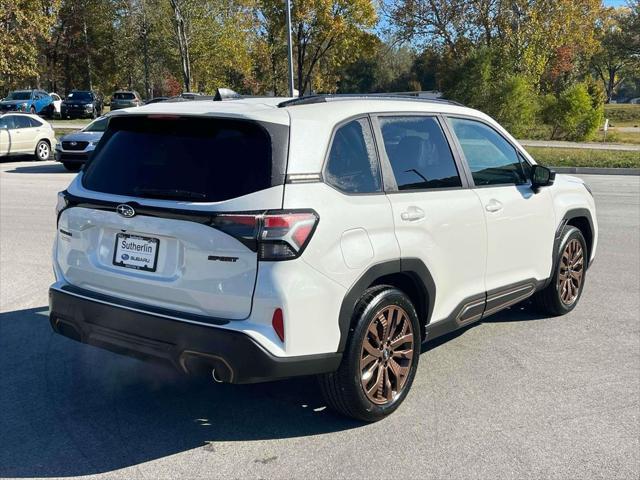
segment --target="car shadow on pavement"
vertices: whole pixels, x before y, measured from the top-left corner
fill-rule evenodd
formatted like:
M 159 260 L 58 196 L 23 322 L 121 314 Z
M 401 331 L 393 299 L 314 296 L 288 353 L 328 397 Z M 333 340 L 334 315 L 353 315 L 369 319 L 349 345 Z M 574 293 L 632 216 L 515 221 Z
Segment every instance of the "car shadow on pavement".
M 315 378 L 302 378 L 252 385 L 226 385 L 187 377 L 170 368 L 121 356 L 73 341 L 52 332 L 48 320 L 48 308 L 42 307 L 0 314 L 0 364 L 2 371 L 0 400 L 0 477 L 60 477 L 104 473 L 194 449 L 201 449 L 201 455 L 215 454 L 218 442 L 241 442 L 311 436 L 361 427 L 362 423 L 338 416 L 325 408 Z M 514 307 L 484 321 L 523 321 L 543 318 L 526 308 Z M 474 327 L 470 326 L 423 345 L 423 353 L 438 347 Z
M 34 174 L 67 173 L 74 173 L 66 170 L 64 166 L 60 163 L 53 163 L 42 164 L 33 162 L 35 163 L 22 166 L 18 166 L 11 170 L 8 170 L 7 173 Z
M 0 477 L 61 477 L 108 472 L 192 449 L 202 448 L 202 454 L 215 454 L 216 443 L 286 438 L 315 435 L 355 428 L 363 424 L 336 415 L 325 408 L 314 378 L 302 378 L 255 385 L 225 385 L 187 377 L 169 368 L 128 358 L 75 342 L 52 332 L 48 320 L 48 308 L 42 307 L 0 314 L 0 364 L 2 368 L 0 401 Z

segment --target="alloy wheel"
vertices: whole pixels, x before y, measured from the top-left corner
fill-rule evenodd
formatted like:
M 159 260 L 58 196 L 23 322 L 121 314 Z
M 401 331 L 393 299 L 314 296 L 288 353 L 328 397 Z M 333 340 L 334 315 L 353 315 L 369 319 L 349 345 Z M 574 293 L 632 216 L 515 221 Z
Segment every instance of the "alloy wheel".
M 568 242 L 563 252 L 560 263 L 560 271 L 558 277 L 558 291 L 562 303 L 568 306 L 573 304 L 578 297 L 584 276 L 584 251 L 580 241 L 574 238 Z
M 365 394 L 370 401 L 380 405 L 392 402 L 402 391 L 409 376 L 410 370 L 414 361 L 414 338 L 412 324 L 408 315 L 404 309 L 394 304 L 383 308 L 375 315 L 368 328 L 363 341 L 360 360 L 361 382 Z
M 47 160 L 49 157 L 49 148 L 48 144 L 44 143 L 39 144 L 38 147 L 38 152 L 37 152 L 39 160 Z

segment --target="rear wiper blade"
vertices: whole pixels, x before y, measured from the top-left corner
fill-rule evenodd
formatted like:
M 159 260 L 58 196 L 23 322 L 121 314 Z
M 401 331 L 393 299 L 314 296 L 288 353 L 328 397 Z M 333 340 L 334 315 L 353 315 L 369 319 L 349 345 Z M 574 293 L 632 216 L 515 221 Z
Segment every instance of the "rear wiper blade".
M 145 188 L 135 188 L 134 190 L 136 194 L 142 195 L 147 197 L 177 199 L 200 199 L 198 200 L 206 199 L 206 195 L 202 193 L 179 189 L 167 189 Z

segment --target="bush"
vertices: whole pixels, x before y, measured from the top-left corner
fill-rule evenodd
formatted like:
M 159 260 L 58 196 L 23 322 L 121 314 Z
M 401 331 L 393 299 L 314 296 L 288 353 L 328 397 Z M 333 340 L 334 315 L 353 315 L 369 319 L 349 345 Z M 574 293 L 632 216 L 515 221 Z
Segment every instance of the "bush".
M 538 99 L 529 83 L 523 77 L 513 76 L 495 84 L 493 95 L 493 100 L 487 107 L 487 112 L 495 118 L 513 135 L 517 137 L 521 137 L 531 130 L 535 122 L 539 107 Z
M 486 48 L 477 51 L 450 73 L 444 87 L 444 97 L 458 101 L 469 107 L 478 109 L 493 117 L 516 137 L 524 135 L 534 127 L 539 108 L 539 101 L 531 85 L 523 76 L 508 74 L 499 67 L 499 56 L 491 50 Z
M 583 83 L 578 83 L 568 87 L 557 96 L 550 95 L 544 96 L 542 113 L 544 122 L 553 127 L 551 139 L 564 138 L 568 140 L 583 141 L 593 137 L 603 119 L 603 105 L 589 94 L 588 86 Z

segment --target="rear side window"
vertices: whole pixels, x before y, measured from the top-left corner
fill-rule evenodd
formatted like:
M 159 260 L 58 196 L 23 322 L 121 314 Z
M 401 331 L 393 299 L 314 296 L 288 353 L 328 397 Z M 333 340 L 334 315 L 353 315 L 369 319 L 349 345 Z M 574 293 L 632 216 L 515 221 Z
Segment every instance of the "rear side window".
M 334 136 L 324 175 L 327 182 L 339 190 L 349 193 L 371 193 L 381 191 L 380 171 L 375 149 L 371 127 L 368 119 L 364 118 L 351 121 L 338 128 Z
M 14 123 L 15 127 L 13 127 L 19 129 L 26 128 L 31 128 L 32 124 L 29 117 L 23 116 L 14 116 Z
M 380 124 L 386 153 L 391 165 L 397 185 L 399 190 L 433 189 L 440 188 L 453 188 L 463 186 L 451 151 L 445 136 L 436 118 L 432 117 L 409 116 L 399 117 L 380 117 Z
M 271 137 L 267 130 L 257 123 L 225 119 L 197 119 L 183 118 L 159 119 L 135 117 L 113 117 L 100 146 L 87 166 L 82 181 L 84 186 L 91 190 L 120 195 L 200 202 L 218 202 L 245 195 L 283 183 L 284 174 L 279 174 L 280 167 L 273 167 Z
M 522 184 L 527 182 L 527 173 L 520 157 L 513 146 L 492 128 L 478 121 L 458 118 L 450 118 L 451 124 L 461 146 L 465 157 L 471 171 L 474 182 L 477 185 Z

